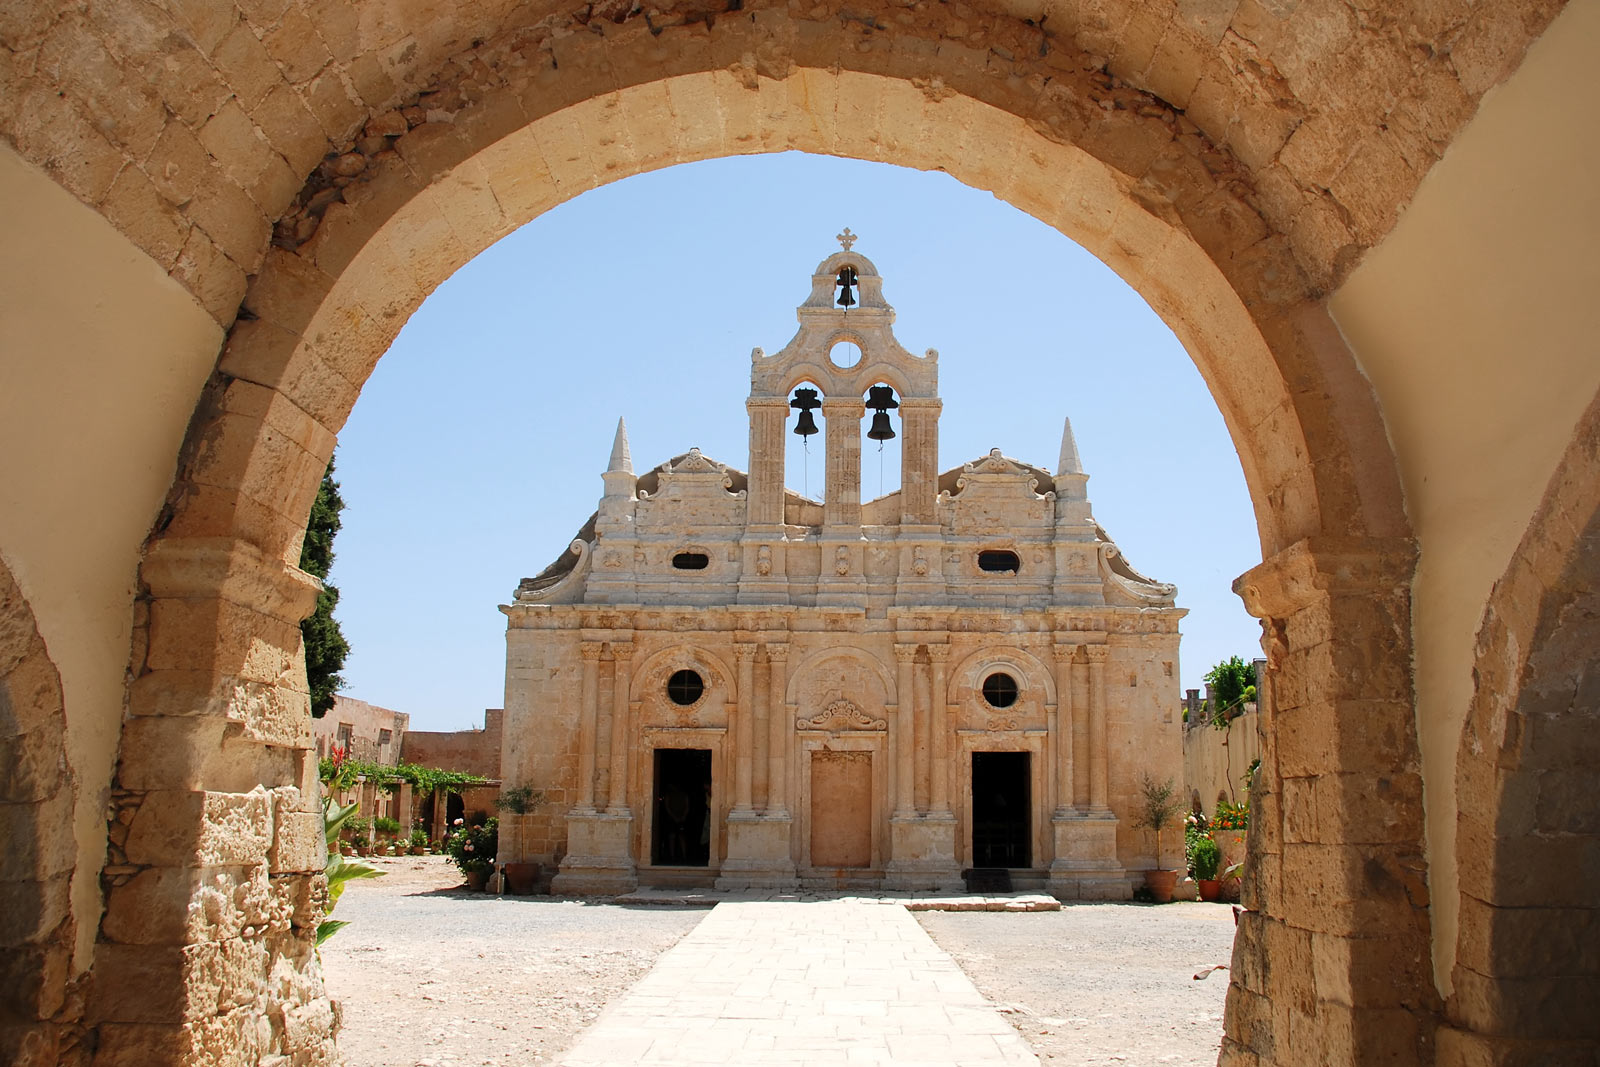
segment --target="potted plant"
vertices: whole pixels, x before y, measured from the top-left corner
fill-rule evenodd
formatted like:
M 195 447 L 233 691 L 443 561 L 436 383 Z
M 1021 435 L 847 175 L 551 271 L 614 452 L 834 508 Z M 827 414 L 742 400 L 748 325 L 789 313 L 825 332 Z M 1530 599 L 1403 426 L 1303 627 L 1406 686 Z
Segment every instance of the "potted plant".
M 364 818 L 355 817 L 349 819 L 345 824 L 345 831 L 357 854 L 361 856 L 367 856 L 371 855 L 370 821 Z
M 1197 883 L 1201 899 L 1205 901 L 1216 901 L 1220 895 L 1221 883 L 1217 876 L 1222 857 L 1219 845 L 1211 837 L 1199 837 L 1194 841 L 1189 858 L 1192 871 Z
M 412 831 L 409 840 L 409 855 L 418 856 L 425 854 L 428 843 L 428 838 L 426 830 L 420 826 L 415 826 Z
M 445 850 L 466 878 L 468 886 L 476 891 L 482 891 L 493 868 L 498 842 L 498 820 L 491 818 L 480 825 L 467 825 L 459 818 L 445 841 Z
M 525 784 L 503 790 L 495 801 L 497 809 L 515 816 L 524 816 L 532 813 L 544 800 L 543 792 L 535 789 L 530 785 Z M 541 865 L 533 862 L 512 862 L 504 865 L 503 869 L 509 892 L 519 895 L 527 895 L 533 892 L 541 872 Z M 524 829 L 521 818 L 511 820 L 510 825 L 520 832 Z M 515 854 L 520 851 L 515 844 L 519 837 L 514 839 L 511 851 Z
M 1154 830 L 1156 837 L 1156 868 L 1146 872 L 1146 883 L 1156 903 L 1170 902 L 1177 879 L 1177 871 L 1161 867 L 1161 836 L 1163 831 L 1173 820 L 1182 805 L 1174 798 L 1175 784 L 1171 778 L 1159 784 L 1146 773 L 1141 780 L 1141 804 L 1134 826 Z

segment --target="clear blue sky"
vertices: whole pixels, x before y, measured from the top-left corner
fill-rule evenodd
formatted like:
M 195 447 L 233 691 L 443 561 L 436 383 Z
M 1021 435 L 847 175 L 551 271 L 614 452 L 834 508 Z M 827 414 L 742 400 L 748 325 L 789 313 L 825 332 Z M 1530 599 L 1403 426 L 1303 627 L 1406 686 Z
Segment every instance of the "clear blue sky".
M 750 349 L 779 350 L 792 336 L 813 268 L 839 247 L 833 236 L 849 225 L 882 275 L 900 341 L 911 351 L 940 350 L 940 468 L 948 469 L 998 447 L 1011 457 L 1054 469 L 1064 415 L 1072 417 L 1096 516 L 1136 570 L 1177 585 L 1182 608 L 1181 682 L 1191 688 L 1218 659 L 1258 654 L 1259 629 L 1230 590 L 1231 580 L 1260 560 L 1259 541 L 1239 462 L 1214 402 L 1179 342 L 1136 293 L 1079 246 L 1031 217 L 946 175 L 849 160 L 789 153 L 706 161 L 625 179 L 558 207 L 488 249 L 436 290 L 381 359 L 341 435 L 336 472 L 347 506 L 331 579 L 342 591 L 338 614 L 350 643 L 345 693 L 411 714 L 414 729 L 454 729 L 482 723 L 482 709 L 503 704 L 504 617 L 498 610 L 522 577 L 534 575 L 560 554 L 597 503 L 617 417 L 626 417 L 638 473 L 691 447 L 745 470 Z M 864 496 L 878 495 L 877 455 L 863 454 Z M 820 438 L 814 438 L 809 479 L 815 497 L 822 477 Z M 897 487 L 898 454 L 884 453 L 885 489 Z M 787 465 L 797 489 L 805 474 L 797 456 Z

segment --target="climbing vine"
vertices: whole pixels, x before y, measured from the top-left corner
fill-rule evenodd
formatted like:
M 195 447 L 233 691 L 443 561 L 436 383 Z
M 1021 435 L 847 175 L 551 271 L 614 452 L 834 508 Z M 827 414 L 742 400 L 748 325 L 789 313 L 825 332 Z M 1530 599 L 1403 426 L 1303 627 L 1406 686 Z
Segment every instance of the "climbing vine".
M 344 790 L 350 788 L 362 777 L 377 782 L 385 789 L 392 790 L 403 782 L 424 793 L 441 790 L 457 794 L 462 788 L 486 783 L 488 779 L 471 773 L 427 767 L 415 764 L 386 765 L 367 760 L 345 757 L 337 747 L 333 756 L 319 760 L 319 777 L 332 790 Z

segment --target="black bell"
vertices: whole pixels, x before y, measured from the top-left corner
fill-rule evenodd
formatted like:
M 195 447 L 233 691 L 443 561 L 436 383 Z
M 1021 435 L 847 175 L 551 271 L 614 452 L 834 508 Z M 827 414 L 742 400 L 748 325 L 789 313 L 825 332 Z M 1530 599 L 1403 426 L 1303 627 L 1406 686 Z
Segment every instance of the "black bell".
M 896 434 L 892 428 L 890 418 L 886 411 L 879 411 L 874 414 L 871 426 L 867 434 L 868 439 L 883 441 L 895 438 Z
M 846 265 L 840 270 L 835 283 L 841 291 L 837 301 L 838 305 L 847 309 L 857 302 L 852 290 L 858 285 L 856 269 Z
M 791 400 L 789 406 L 800 411 L 795 428 L 793 432 L 805 438 L 815 434 L 819 431 L 811 411 L 821 406 L 816 389 L 801 388 L 796 390 L 795 398 Z

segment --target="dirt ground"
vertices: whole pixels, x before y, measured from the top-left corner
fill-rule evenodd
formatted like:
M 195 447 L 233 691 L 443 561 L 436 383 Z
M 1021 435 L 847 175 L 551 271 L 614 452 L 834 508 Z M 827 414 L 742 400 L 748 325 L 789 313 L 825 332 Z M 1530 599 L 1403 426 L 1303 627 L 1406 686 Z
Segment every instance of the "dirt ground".
M 1218 970 L 1198 982 L 1194 975 L 1230 959 L 1235 926 L 1229 906 L 1193 902 L 1162 905 L 1106 904 L 1065 905 L 1061 911 L 1031 914 L 920 912 L 916 917 L 941 948 L 946 949 L 987 998 L 1001 1007 L 1043 1063 L 1084 1067 L 1124 1064 L 1146 1067 L 1214 1067 L 1220 1042 L 1228 970 Z
M 386 877 L 349 883 L 334 915 L 352 922 L 324 944 L 321 952 L 328 988 L 344 1012 L 339 1042 L 350 1067 L 530 1067 L 552 1063 L 601 1010 L 648 971 L 658 957 L 705 917 L 705 909 L 595 905 L 546 897 L 501 897 L 465 891 L 456 869 L 440 856 L 372 860 L 390 873 Z
M 328 987 L 343 1009 L 340 1046 L 351 1067 L 530 1067 L 553 1064 L 609 1002 L 627 989 L 706 915 L 703 909 L 656 906 L 625 907 L 540 897 L 498 897 L 464 890 L 454 868 L 440 857 L 376 859 L 388 876 L 350 884 L 335 916 L 352 921 L 321 949 Z M 1234 927 L 1226 906 L 1191 903 L 1162 906 L 1078 905 L 1051 913 L 918 913 L 924 928 L 1008 1016 L 1045 1063 L 1086 1067 L 1114 1064 L 1210 1067 L 1216 1060 L 1227 971 L 1196 982 L 1195 972 L 1229 959 Z

